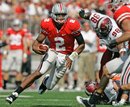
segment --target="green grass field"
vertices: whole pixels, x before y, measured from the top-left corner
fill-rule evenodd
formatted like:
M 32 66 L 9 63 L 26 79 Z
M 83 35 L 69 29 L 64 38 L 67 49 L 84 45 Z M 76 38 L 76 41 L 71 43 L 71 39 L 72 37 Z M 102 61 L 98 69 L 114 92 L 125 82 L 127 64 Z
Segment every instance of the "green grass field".
M 53 91 L 49 91 L 41 95 L 39 95 L 36 91 L 32 92 L 23 92 L 15 102 L 10 105 L 5 101 L 5 99 L 11 92 L 4 91 L 0 91 L 0 107 L 84 107 L 76 102 L 76 97 L 77 95 L 84 96 L 85 96 L 85 93 L 83 92 L 75 92 L 77 91 L 71 92 L 67 92 L 69 91 L 65 92 Z M 98 105 L 95 107 L 113 107 L 110 105 Z M 128 106 L 123 106 L 126 107 L 130 107 L 130 105 L 126 105 Z

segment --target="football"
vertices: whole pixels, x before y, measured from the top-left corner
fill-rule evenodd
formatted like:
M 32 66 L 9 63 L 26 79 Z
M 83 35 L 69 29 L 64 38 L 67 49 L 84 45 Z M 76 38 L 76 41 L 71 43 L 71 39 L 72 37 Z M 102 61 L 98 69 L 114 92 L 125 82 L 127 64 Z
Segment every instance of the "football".
M 48 45 L 44 44 L 40 44 L 39 46 L 39 50 L 40 49 L 43 51 L 47 52 L 49 48 Z

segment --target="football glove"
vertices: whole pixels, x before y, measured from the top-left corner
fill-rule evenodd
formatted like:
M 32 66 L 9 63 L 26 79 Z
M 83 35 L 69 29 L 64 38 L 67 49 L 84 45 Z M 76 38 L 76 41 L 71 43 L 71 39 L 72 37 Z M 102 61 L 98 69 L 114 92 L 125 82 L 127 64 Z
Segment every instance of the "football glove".
M 90 12 L 87 13 L 89 14 L 85 13 L 85 12 L 82 8 L 79 12 L 79 15 L 81 18 L 88 19 L 90 15 Z
M 117 46 L 115 45 L 119 45 L 118 44 L 115 39 L 113 40 L 111 40 L 107 45 L 108 47 L 112 49 L 113 48 Z

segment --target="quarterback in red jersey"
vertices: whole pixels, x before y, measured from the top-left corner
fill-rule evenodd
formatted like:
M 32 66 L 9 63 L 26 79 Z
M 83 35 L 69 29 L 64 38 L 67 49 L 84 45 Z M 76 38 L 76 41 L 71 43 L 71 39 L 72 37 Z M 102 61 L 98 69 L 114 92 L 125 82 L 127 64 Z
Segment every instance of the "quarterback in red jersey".
M 32 47 L 35 52 L 42 55 L 43 53 L 44 55 L 39 66 L 34 73 L 33 73 L 26 78 L 22 83 L 10 96 L 6 98 L 6 101 L 10 103 L 10 104 L 17 98 L 19 94 L 37 79 L 41 77 L 43 75 L 49 70 L 51 71 L 49 75 L 46 75 L 42 83 L 39 88 L 39 92 L 40 94 L 44 92 L 45 92 L 46 89 L 51 90 L 63 76 L 67 69 L 70 69 L 73 62 L 75 58 L 77 58 L 79 54 L 83 51 L 85 44 L 82 36 L 80 32 L 80 26 L 79 22 L 75 19 L 69 18 L 67 14 L 67 9 L 62 3 L 58 3 L 54 5 L 52 9 L 51 18 L 48 18 L 41 21 L 41 31 L 37 38 L 34 42 Z M 48 38 L 50 45 L 50 46 L 49 50 L 45 53 L 46 50 L 41 50 L 43 49 L 38 47 L 40 46 L 41 48 L 41 45 L 46 38 Z M 78 43 L 78 47 L 74 50 L 74 41 L 75 39 Z

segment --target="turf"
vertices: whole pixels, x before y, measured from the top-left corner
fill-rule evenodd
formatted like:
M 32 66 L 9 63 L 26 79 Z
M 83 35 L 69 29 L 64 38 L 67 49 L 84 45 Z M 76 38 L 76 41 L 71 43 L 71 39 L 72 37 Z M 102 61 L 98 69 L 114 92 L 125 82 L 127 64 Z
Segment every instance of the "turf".
M 76 97 L 77 95 L 84 96 L 85 96 L 84 92 L 75 92 L 77 91 L 71 92 L 66 91 L 68 92 L 50 91 L 49 91 L 41 95 L 39 95 L 36 91 L 32 92 L 23 92 L 16 101 L 12 104 L 11 105 L 6 102 L 5 99 L 11 92 L 3 91 L 1 91 L 0 94 L 0 107 L 84 107 L 76 102 Z M 95 107 L 113 107 L 110 105 L 98 105 Z M 128 106 L 123 106 L 126 107 L 130 107 L 130 105 L 126 105 Z

